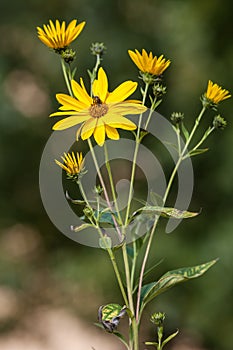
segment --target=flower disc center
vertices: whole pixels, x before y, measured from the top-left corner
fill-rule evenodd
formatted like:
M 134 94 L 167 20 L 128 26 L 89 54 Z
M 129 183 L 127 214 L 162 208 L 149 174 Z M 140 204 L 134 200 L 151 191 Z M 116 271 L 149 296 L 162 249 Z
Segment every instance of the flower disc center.
M 94 96 L 93 100 L 93 104 L 91 106 L 89 110 L 90 111 L 90 115 L 94 118 L 99 118 L 103 116 L 107 113 L 108 109 L 108 108 L 107 104 L 103 103 L 102 102 L 99 98 L 100 97 Z

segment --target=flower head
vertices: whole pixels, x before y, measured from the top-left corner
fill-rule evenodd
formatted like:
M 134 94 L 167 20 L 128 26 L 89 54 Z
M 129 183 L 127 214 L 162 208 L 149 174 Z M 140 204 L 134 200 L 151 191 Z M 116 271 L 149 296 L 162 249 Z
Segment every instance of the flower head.
M 63 163 L 57 160 L 55 160 L 56 164 L 60 166 L 63 170 L 65 170 L 68 177 L 74 179 L 78 178 L 79 175 L 83 172 L 84 168 L 84 160 L 82 154 L 77 152 L 76 156 L 74 152 L 71 153 L 64 153 L 64 157 L 61 156 Z
M 169 66 L 171 62 L 170 60 L 166 60 L 163 55 L 157 58 L 157 56 L 153 56 L 152 51 L 148 54 L 145 49 L 142 49 L 142 54 L 137 50 L 134 51 L 128 50 L 129 55 L 140 71 L 144 73 L 148 73 L 154 76 L 160 76 Z
M 43 29 L 39 27 L 37 27 L 38 35 L 39 39 L 48 47 L 58 51 L 68 47 L 72 41 L 73 42 L 76 39 L 81 32 L 85 24 L 85 22 L 81 22 L 80 24 L 76 25 L 77 24 L 77 20 L 72 20 L 66 28 L 66 24 L 64 20 L 61 25 L 57 19 L 55 23 L 55 24 L 50 20 L 48 25 L 43 25 Z
M 209 80 L 206 93 L 203 95 L 202 100 L 203 105 L 207 107 L 209 106 L 214 107 L 215 107 L 215 109 L 219 102 L 231 97 L 229 91 L 224 89 L 215 83 L 214 83 L 210 80 Z
M 134 92 L 137 87 L 137 82 L 126 81 L 121 84 L 112 92 L 108 92 L 108 81 L 107 76 L 103 68 L 100 68 L 98 72 L 98 78 L 94 80 L 92 88 L 93 94 L 93 98 L 88 94 L 81 77 L 80 84 L 73 80 L 71 81 L 72 89 L 74 97 L 64 94 L 57 94 L 56 97 L 59 102 L 62 106 L 60 108 L 61 111 L 51 114 L 51 116 L 70 116 L 56 123 L 53 127 L 54 130 L 63 130 L 78 124 L 82 123 L 81 127 L 78 129 L 77 138 L 81 132 L 81 137 L 84 141 L 93 135 L 97 144 L 101 146 L 104 144 L 106 135 L 111 139 L 115 140 L 119 139 L 117 128 L 120 128 L 126 130 L 132 130 L 136 129 L 136 125 L 124 116 L 128 114 L 139 114 L 146 111 L 146 107 L 141 105 L 141 102 L 136 100 L 124 100 Z

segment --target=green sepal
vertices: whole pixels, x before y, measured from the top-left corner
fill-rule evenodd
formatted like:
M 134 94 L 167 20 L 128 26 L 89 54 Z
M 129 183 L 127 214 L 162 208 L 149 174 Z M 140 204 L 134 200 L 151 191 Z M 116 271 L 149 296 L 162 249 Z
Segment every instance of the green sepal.
M 141 302 L 144 306 L 150 301 L 160 294 L 164 292 L 179 283 L 187 281 L 191 279 L 196 278 L 202 275 L 211 267 L 216 263 L 218 259 L 215 259 L 209 262 L 191 267 L 186 267 L 170 271 L 163 275 L 158 281 L 147 284 L 142 287 L 141 294 Z

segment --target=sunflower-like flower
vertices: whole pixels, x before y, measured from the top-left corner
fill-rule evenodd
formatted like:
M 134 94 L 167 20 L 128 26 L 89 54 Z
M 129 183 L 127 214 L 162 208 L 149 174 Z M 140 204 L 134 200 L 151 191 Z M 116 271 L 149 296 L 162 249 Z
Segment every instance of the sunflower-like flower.
M 202 100 L 203 106 L 208 107 L 216 108 L 219 103 L 224 100 L 231 97 L 229 91 L 224 89 L 217 84 L 212 82 L 213 81 L 209 80 L 206 93 L 202 96 Z
M 125 117 L 125 115 L 132 114 L 139 114 L 145 112 L 147 108 L 141 104 L 141 101 L 135 100 L 124 100 L 136 90 L 137 86 L 137 82 L 126 81 L 121 84 L 112 92 L 108 92 L 108 81 L 107 76 L 103 68 L 101 67 L 98 72 L 98 78 L 94 80 L 92 88 L 93 94 L 93 98 L 88 94 L 81 77 L 80 84 L 73 80 L 71 81 L 72 89 L 74 97 L 64 94 L 57 94 L 56 97 L 58 101 L 62 106 L 58 109 L 62 110 L 54 113 L 49 116 L 70 116 L 57 122 L 53 127 L 54 130 L 63 130 L 78 124 L 83 123 L 77 132 L 77 140 L 81 132 L 81 137 L 84 141 L 93 135 L 97 144 L 101 146 L 104 144 L 106 135 L 111 139 L 115 140 L 119 140 L 119 134 L 116 128 L 120 128 L 126 130 L 132 130 L 136 129 L 136 125 Z
M 61 158 L 63 161 L 63 163 L 57 160 L 55 160 L 56 164 L 60 166 L 66 173 L 69 178 L 75 179 L 84 172 L 84 159 L 81 152 L 76 154 L 76 156 L 74 152 L 70 153 L 64 153 L 64 158 L 62 155 Z
M 132 51 L 133 50 L 128 50 L 129 55 L 133 61 L 142 73 L 148 73 L 154 76 L 160 76 L 169 66 L 171 62 L 170 60 L 166 60 L 163 55 L 159 56 L 160 57 L 154 56 L 153 55 L 151 51 L 148 55 L 145 49 L 143 49 L 141 54 L 138 50 Z
M 39 27 L 37 27 L 38 34 L 38 38 L 47 46 L 57 51 L 62 50 L 68 47 L 72 41 L 73 42 L 76 39 L 83 29 L 85 22 L 81 22 L 81 23 L 77 25 L 77 20 L 72 20 L 68 25 L 66 29 L 66 24 L 64 20 L 60 25 L 60 21 L 56 20 L 55 24 L 50 20 L 48 25 L 43 25 L 43 29 Z

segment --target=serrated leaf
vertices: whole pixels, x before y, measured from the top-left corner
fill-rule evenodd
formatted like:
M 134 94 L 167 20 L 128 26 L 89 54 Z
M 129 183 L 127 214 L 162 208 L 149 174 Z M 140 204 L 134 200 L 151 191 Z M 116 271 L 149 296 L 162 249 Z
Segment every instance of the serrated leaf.
M 189 156 L 191 157 L 197 155 L 207 152 L 209 149 L 210 148 L 206 148 L 204 149 L 200 149 L 192 150 L 189 152 Z
M 200 213 L 196 212 L 193 212 L 185 211 L 174 208 L 165 207 L 153 206 L 144 206 L 133 213 L 133 216 L 142 211 L 144 212 L 148 212 L 153 213 L 157 215 L 160 215 L 167 218 L 183 219 L 188 218 L 194 217 L 198 215 Z
M 75 232 L 79 232 L 89 227 L 93 227 L 93 225 L 86 223 L 83 224 L 79 226 L 71 226 L 71 230 Z
M 202 275 L 211 267 L 215 264 L 218 259 L 215 259 L 209 262 L 191 267 L 186 267 L 170 271 L 163 275 L 157 282 L 153 282 L 143 286 L 141 293 L 141 300 L 144 305 L 146 304 L 160 294 L 179 283 L 187 281 L 191 279 L 196 278 Z

